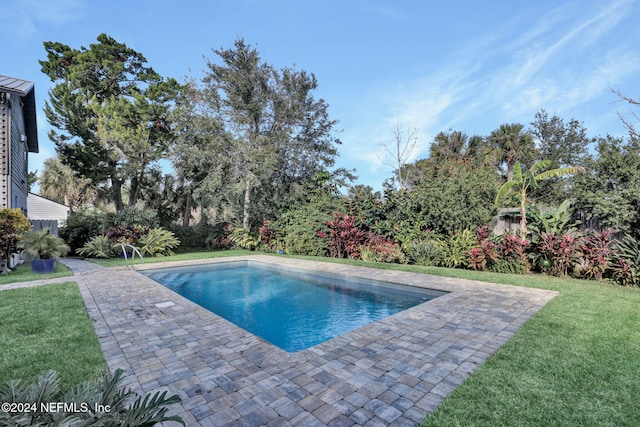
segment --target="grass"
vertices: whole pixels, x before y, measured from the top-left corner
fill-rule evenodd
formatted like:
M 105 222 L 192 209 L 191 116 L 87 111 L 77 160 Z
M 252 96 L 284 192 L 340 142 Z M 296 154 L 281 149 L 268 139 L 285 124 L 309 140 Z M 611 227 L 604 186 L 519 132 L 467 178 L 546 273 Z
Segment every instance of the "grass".
M 560 291 L 560 295 L 539 312 L 505 345 L 447 398 L 439 408 L 425 419 L 423 426 L 508 426 L 553 425 L 560 426 L 583 425 L 613 426 L 636 425 L 640 415 L 640 383 L 637 379 L 640 371 L 640 290 L 595 282 L 535 275 L 512 275 L 464 270 L 376 263 L 295 256 L 299 258 L 398 270 Z M 76 288 L 69 284 L 1 292 L 0 298 L 0 380 L 9 377 L 35 375 L 42 367 L 36 368 L 30 358 L 44 357 L 52 362 L 41 362 L 41 366 L 57 366 L 70 379 L 95 375 L 104 365 L 92 330 Z M 100 358 L 83 359 L 83 354 L 50 356 L 46 354 L 62 346 L 44 339 L 53 335 L 62 338 L 65 334 L 57 330 L 85 327 L 73 341 L 87 340 L 85 344 L 69 346 L 93 353 L 96 348 Z M 151 259 L 156 262 L 251 254 L 256 252 L 240 251 L 194 253 Z M 74 299 L 77 313 L 80 305 L 82 314 L 70 319 L 51 319 L 53 314 Z M 28 296 L 19 293 L 28 291 L 38 293 L 54 286 L 62 289 L 43 296 Z M 59 302 L 48 305 L 58 293 L 73 294 Z M 124 265 L 124 260 L 106 260 L 98 262 L 103 265 Z M 8 363 L 14 366 L 11 375 L 6 374 Z M 29 320 L 35 312 L 39 320 Z M 7 330 L 12 330 L 12 338 L 7 338 Z M 9 355 L 5 356 L 4 348 L 10 349 Z M 28 299 L 31 308 L 24 309 Z M 74 376 L 75 371 L 85 372 Z
M 443 268 L 378 264 L 342 260 L 337 262 L 431 274 L 560 291 L 559 295 L 522 327 L 520 331 L 461 386 L 456 389 L 435 412 L 426 418 L 421 426 L 587 426 L 635 426 L 640 418 L 640 380 L 640 289 L 582 280 L 534 275 L 512 275 Z
M 67 390 L 77 383 L 98 378 L 106 366 L 100 347 L 77 286 L 73 281 L 59 284 L 52 284 L 44 286 L 2 291 L 0 293 L 0 383 L 16 379 L 23 379 L 30 382 L 44 370 L 52 369 L 58 371 L 62 389 Z
M 243 250 L 225 250 L 221 251 L 193 252 L 179 254 L 170 256 L 154 257 L 147 257 L 142 260 L 137 256 L 133 260 L 134 264 L 177 261 L 213 258 L 232 256 L 257 254 L 253 251 Z M 112 259 L 90 259 L 88 260 L 97 264 L 108 267 L 131 265 L 132 259 L 126 260 L 123 258 L 114 258 Z
M 5 284 L 19 282 L 38 280 L 46 279 L 69 276 L 73 276 L 73 272 L 70 269 L 60 262 L 56 262 L 56 264 L 54 272 L 49 274 L 36 273 L 32 272 L 30 263 L 25 263 L 18 266 L 15 270 L 8 274 L 0 274 L 0 286 Z

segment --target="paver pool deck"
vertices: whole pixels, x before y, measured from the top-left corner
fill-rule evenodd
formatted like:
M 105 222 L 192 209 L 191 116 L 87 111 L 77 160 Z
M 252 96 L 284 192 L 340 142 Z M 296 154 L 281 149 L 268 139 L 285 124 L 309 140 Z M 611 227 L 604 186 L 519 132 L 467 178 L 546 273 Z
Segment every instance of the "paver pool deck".
M 123 369 L 127 372 L 126 385 L 139 392 L 165 390 L 180 395 L 182 403 L 173 407 L 172 414 L 181 415 L 188 426 L 257 426 L 261 425 L 298 426 L 416 426 L 489 357 L 511 338 L 526 321 L 559 293 L 551 291 L 355 266 L 263 255 L 256 255 L 160 264 L 138 265 L 136 269 L 248 260 L 393 282 L 445 291 L 449 293 L 303 351 L 287 353 L 171 291 L 136 271 L 128 269 L 89 269 L 65 280 L 77 281 L 110 370 Z M 81 264 L 69 266 L 78 272 Z

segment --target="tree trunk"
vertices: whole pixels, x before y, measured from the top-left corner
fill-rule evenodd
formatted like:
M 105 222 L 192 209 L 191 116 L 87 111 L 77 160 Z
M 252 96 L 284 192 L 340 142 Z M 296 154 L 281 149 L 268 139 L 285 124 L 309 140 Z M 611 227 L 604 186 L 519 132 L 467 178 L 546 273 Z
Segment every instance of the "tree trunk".
M 191 214 L 191 192 L 189 191 L 186 193 L 184 209 L 183 213 L 182 222 L 183 227 L 188 227 L 189 225 Z
M 250 223 L 250 218 L 251 196 L 251 191 L 252 187 L 251 183 L 251 179 L 249 176 L 247 179 L 244 198 L 243 215 L 243 228 L 247 231 L 249 231 Z
M 527 231 L 526 208 L 526 189 L 523 189 L 521 193 L 521 208 L 520 206 L 521 213 L 520 230 L 522 239 L 526 239 Z
M 112 177 L 111 179 L 112 183 L 111 195 L 117 212 L 121 212 L 124 208 L 124 204 L 122 198 L 122 181 L 116 178 Z

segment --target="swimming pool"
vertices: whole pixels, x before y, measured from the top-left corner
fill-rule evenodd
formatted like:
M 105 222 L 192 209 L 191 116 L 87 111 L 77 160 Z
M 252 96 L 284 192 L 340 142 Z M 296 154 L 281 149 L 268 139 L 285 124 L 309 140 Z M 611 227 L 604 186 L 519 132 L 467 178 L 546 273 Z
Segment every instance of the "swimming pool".
M 168 268 L 140 271 L 148 277 L 227 320 L 288 352 L 297 352 L 442 295 L 447 292 L 306 270 L 290 268 L 252 261 L 234 261 L 200 266 Z

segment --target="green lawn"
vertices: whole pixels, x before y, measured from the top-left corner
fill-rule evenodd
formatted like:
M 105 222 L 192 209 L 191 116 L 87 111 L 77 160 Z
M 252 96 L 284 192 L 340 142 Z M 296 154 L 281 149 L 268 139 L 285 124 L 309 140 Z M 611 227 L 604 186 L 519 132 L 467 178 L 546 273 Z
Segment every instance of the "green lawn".
M 96 379 L 106 366 L 100 347 L 77 286 L 73 281 L 30 288 L 0 291 L 0 383 L 14 379 L 34 380 L 38 374 L 45 370 L 52 369 L 58 371 L 62 388 L 66 390 L 75 384 L 90 379 Z
M 53 278 L 69 276 L 73 276 L 73 272 L 67 267 L 60 262 L 56 262 L 54 273 L 47 274 L 33 273 L 31 270 L 31 263 L 26 263 L 19 265 L 13 272 L 6 274 L 0 274 L 0 287 L 5 284 L 19 282 L 29 281 Z
M 177 254 L 177 255 L 158 257 L 147 257 L 142 260 L 136 255 L 132 262 L 135 264 L 176 261 L 198 259 L 216 258 L 221 257 L 256 254 L 256 251 L 240 250 L 224 250 L 222 251 L 194 252 Z M 132 261 L 131 259 L 126 260 L 123 258 L 114 258 L 112 259 L 88 259 L 89 261 L 94 262 L 100 265 L 109 267 L 131 265 Z
M 342 263 L 408 271 L 559 291 L 559 295 L 532 318 L 520 331 L 461 386 L 456 389 L 434 413 L 427 417 L 422 426 L 636 426 L 640 417 L 640 307 L 640 289 L 582 280 L 566 279 L 536 275 L 513 275 L 479 272 L 469 270 L 371 263 L 343 260 L 332 260 Z M 295 257 L 300 258 L 318 260 L 313 257 Z
M 539 312 L 504 346 L 461 386 L 454 391 L 437 411 L 426 418 L 423 426 L 506 426 L 637 425 L 640 412 L 640 289 L 588 281 L 533 275 L 509 275 L 452 269 L 371 263 L 310 257 L 295 257 L 321 261 L 329 261 L 463 278 L 559 291 L 560 295 Z M 37 363 L 49 367 L 56 366 L 70 378 L 87 377 L 96 374 L 104 365 L 96 341 L 76 287 L 70 284 L 0 292 L 0 346 L 3 350 L 0 359 L 0 380 L 17 376 L 33 376 L 42 368 L 24 357 L 51 360 Z M 178 256 L 152 259 L 163 261 L 256 253 L 238 250 L 209 253 L 182 254 Z M 63 339 L 69 329 L 77 331 L 71 339 L 75 353 L 64 351 L 58 356 L 48 355 L 62 345 L 52 343 L 49 338 Z M 73 312 L 77 315 L 65 319 L 51 318 L 56 311 Z M 100 264 L 122 265 L 123 261 L 117 260 Z M 84 357 L 85 350 L 100 357 Z M 6 374 L 9 364 L 15 373 Z M 71 377 L 75 371 L 84 373 Z

